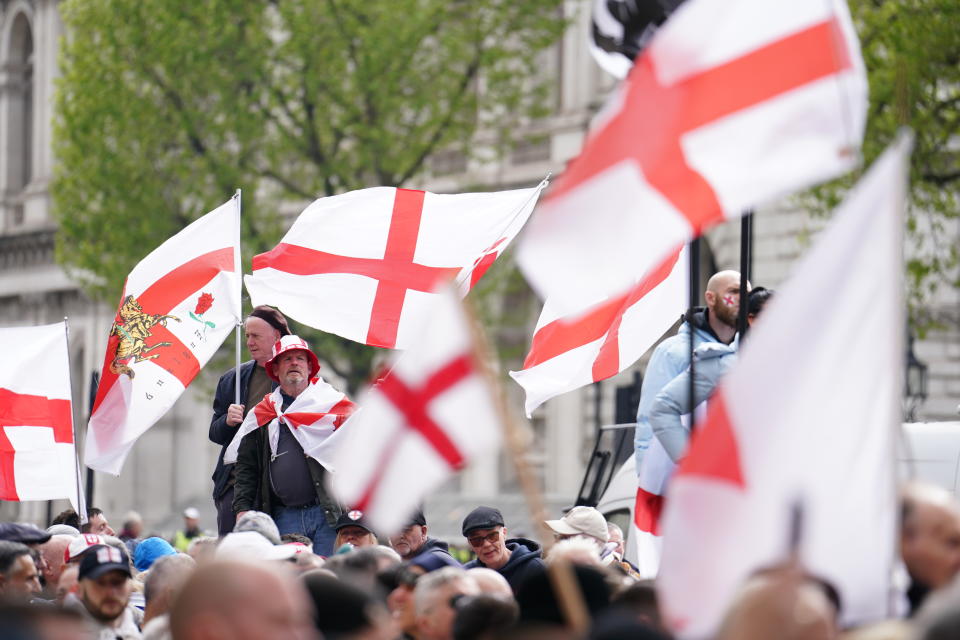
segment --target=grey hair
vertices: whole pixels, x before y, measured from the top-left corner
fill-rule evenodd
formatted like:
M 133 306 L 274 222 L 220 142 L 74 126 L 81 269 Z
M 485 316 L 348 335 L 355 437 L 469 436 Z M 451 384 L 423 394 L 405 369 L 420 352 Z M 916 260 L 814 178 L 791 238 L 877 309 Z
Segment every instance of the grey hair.
M 163 556 L 157 559 L 146 573 L 144 584 L 144 594 L 145 600 L 148 604 L 153 598 L 167 590 L 178 591 L 190 576 L 196 567 L 196 563 L 191 556 L 181 553 L 173 555 Z
M 8 576 L 11 571 L 17 558 L 23 555 L 31 556 L 31 549 L 26 545 L 18 542 L 6 541 L 0 540 L 0 575 Z
M 456 567 L 448 566 L 423 575 L 417 581 L 414 593 L 416 616 L 426 615 L 433 605 L 434 594 L 447 585 L 464 580 L 468 578 L 466 570 Z

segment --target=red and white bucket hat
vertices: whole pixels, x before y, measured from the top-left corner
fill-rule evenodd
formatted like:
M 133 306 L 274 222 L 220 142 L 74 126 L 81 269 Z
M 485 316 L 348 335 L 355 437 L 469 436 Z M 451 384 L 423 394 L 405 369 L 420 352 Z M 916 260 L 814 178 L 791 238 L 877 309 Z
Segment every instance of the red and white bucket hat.
M 271 359 L 265 363 L 265 369 L 269 378 L 279 383 L 279 379 L 275 371 L 275 363 L 280 355 L 285 352 L 296 350 L 303 350 L 307 352 L 310 365 L 310 372 L 308 377 L 312 378 L 316 376 L 321 368 L 317 357 L 310 349 L 308 344 L 301 338 L 295 335 L 287 335 L 281 337 L 274 345 Z

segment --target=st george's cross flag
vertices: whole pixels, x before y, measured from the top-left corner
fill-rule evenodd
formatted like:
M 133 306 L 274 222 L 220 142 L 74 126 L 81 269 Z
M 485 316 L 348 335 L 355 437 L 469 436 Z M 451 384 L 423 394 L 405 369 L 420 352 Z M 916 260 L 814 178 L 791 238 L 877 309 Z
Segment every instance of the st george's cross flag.
M 329 447 L 337 443 L 329 438 L 347 419 L 355 411 L 355 405 L 347 396 L 318 376 L 311 379 L 305 390 L 293 400 L 285 412 L 282 408 L 283 400 L 279 386 L 264 397 L 244 419 L 224 454 L 224 464 L 236 463 L 240 443 L 247 434 L 259 428 L 266 428 L 271 452 L 276 455 L 281 422 L 287 425 L 305 453 L 323 463 L 328 457 L 326 453 Z
M 65 323 L 44 326 L 5 328 L 0 329 L 0 351 L 4 356 L 0 369 L 0 500 L 16 501 L 69 499 L 75 510 L 85 509 L 85 501 L 79 497 L 79 474 L 74 437 L 68 348 Z
M 84 459 L 89 468 L 118 475 L 128 453 L 138 438 L 168 411 L 241 319 L 239 270 L 240 250 L 239 195 L 195 221 L 166 241 L 137 264 L 128 276 L 117 312 L 110 329 L 100 382 L 86 436 Z
M 330 462 L 333 471 L 328 480 L 331 490 L 344 504 L 361 511 L 377 530 L 388 535 L 399 531 L 429 492 L 476 457 L 496 450 L 502 439 L 502 426 L 490 382 L 478 362 L 469 318 L 456 292 L 449 287 L 443 287 L 432 312 L 412 341 L 410 350 L 393 355 L 388 372 L 359 398 L 360 409 L 334 437 L 343 439 Z
M 305 209 L 275 249 L 253 258 L 253 273 L 244 278 L 252 303 L 273 305 L 303 324 L 372 346 L 405 349 L 428 315 L 436 295 L 433 290 L 444 280 L 456 280 L 464 296 L 525 224 L 545 182 L 535 188 L 498 192 L 445 195 L 416 190 L 387 187 L 369 188 L 316 200 Z
M 856 37 L 844 0 L 797 2 L 790 0 L 688 0 L 662 26 L 599 116 L 582 150 L 557 181 L 532 220 L 518 250 L 517 261 L 533 288 L 565 314 L 576 312 L 599 295 L 620 295 L 680 245 L 717 223 L 741 215 L 744 210 L 844 172 L 856 163 L 865 120 L 868 88 Z
M 686 250 L 678 248 L 624 294 L 612 297 L 589 306 L 583 312 L 567 315 L 559 314 L 548 298 L 542 311 L 522 370 L 509 372 L 512 378 L 526 390 L 526 412 L 528 417 L 541 404 L 552 397 L 613 376 L 634 364 L 681 315 L 688 301 L 688 262 Z
M 802 567 L 837 587 L 842 602 L 841 625 L 856 625 L 889 617 L 896 550 L 897 506 L 894 459 L 902 387 L 904 322 L 902 236 L 911 136 L 901 134 L 848 196 L 829 225 L 774 298 L 743 344 L 739 361 L 724 379 L 670 484 L 661 524 L 664 542 L 658 589 L 666 621 L 683 638 L 711 638 L 738 587 L 753 571 L 787 560 L 793 538 Z M 797 507 L 802 514 L 800 530 L 793 532 Z M 830 303 L 824 304 L 824 291 L 830 291 Z

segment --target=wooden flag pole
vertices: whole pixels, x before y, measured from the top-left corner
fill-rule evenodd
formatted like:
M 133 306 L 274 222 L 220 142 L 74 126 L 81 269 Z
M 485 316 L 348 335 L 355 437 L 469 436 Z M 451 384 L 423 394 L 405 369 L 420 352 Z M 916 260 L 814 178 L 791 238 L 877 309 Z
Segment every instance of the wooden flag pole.
M 473 339 L 473 353 L 478 369 L 487 379 L 491 390 L 492 400 L 504 429 L 504 437 L 507 450 L 514 466 L 531 515 L 534 521 L 546 552 L 553 546 L 554 533 L 546 524 L 547 514 L 542 492 L 527 459 L 525 434 L 514 418 L 506 403 L 502 387 L 489 365 L 489 348 L 484 334 L 468 301 L 463 300 L 463 307 Z M 562 613 L 570 629 L 579 634 L 587 633 L 591 619 L 571 564 L 566 560 L 551 562 L 547 569 L 548 577 L 556 595 Z

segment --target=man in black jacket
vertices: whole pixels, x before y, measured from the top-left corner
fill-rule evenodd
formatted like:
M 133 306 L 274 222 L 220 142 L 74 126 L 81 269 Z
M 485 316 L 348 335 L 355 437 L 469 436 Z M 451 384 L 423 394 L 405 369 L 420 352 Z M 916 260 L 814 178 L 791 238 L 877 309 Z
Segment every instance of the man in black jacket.
M 450 566 L 461 566 L 459 562 L 450 555 L 448 543 L 428 536 L 428 530 L 426 520 L 422 510 L 418 510 L 411 517 L 403 529 L 395 535 L 389 537 L 390 544 L 404 561 L 410 561 L 424 554 L 436 555 L 441 563 Z
M 240 399 L 243 404 L 236 404 L 236 368 L 229 370 L 219 380 L 213 404 L 213 416 L 209 430 L 209 440 L 222 446 L 212 479 L 214 483 L 213 497 L 217 510 L 218 533 L 222 536 L 232 531 L 236 522 L 233 508 L 235 476 L 234 465 L 224 465 L 223 460 L 224 452 L 236 433 L 237 428 L 249 410 L 278 385 L 266 375 L 264 365 L 271 358 L 273 345 L 283 336 L 291 334 L 286 319 L 279 311 L 267 306 L 257 306 L 245 320 L 244 327 L 247 347 L 253 359 L 240 365 Z
M 473 551 L 477 554 L 477 558 L 466 564 L 464 568 L 486 567 L 496 570 L 507 580 L 515 594 L 521 584 L 531 576 L 545 570 L 545 566 L 541 557 L 541 547 L 537 542 L 523 538 L 509 538 L 502 514 L 495 508 L 480 506 L 467 515 L 462 524 L 462 532 Z

